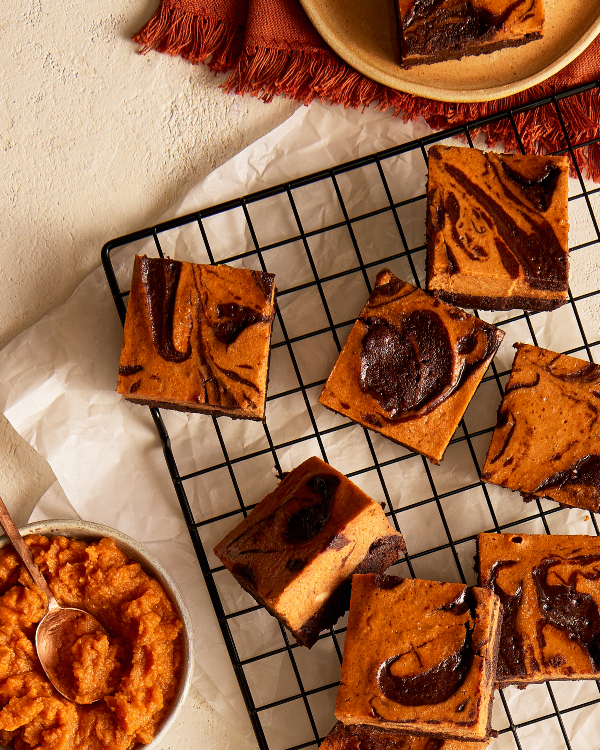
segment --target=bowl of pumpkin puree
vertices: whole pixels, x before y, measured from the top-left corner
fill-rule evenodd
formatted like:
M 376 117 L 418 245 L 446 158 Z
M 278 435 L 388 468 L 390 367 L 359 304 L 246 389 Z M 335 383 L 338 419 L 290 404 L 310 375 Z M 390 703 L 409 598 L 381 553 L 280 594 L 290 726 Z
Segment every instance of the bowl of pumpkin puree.
M 17 750 L 131 750 L 138 747 L 157 748 L 183 704 L 191 682 L 193 670 L 193 631 L 187 607 L 175 583 L 160 562 L 135 540 L 114 529 L 99 524 L 74 520 L 51 520 L 32 523 L 19 529 L 59 604 L 84 609 L 96 617 L 107 631 L 109 636 L 74 632 L 60 650 L 60 669 L 72 679 L 71 692 L 77 695 L 77 703 L 65 699 L 51 686 L 38 661 L 34 643 L 36 627 L 46 610 L 46 602 L 5 536 L 0 538 L 0 746 Z

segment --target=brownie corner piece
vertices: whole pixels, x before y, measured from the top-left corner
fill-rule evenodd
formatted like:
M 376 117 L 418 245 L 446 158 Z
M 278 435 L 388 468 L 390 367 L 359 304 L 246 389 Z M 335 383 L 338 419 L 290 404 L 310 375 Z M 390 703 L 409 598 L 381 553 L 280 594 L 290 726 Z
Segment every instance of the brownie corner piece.
M 600 436 L 596 430 L 600 412 L 600 365 L 531 345 L 516 344 L 516 353 L 481 476 L 483 481 L 521 492 L 524 496 L 546 497 L 564 505 L 595 512 L 600 511 Z
M 489 588 L 500 597 L 504 614 L 496 677 L 498 687 L 516 685 L 520 687 L 549 680 L 599 679 L 600 673 L 600 537 L 580 535 L 541 535 L 514 533 L 481 533 L 477 539 L 479 585 Z
M 475 2 L 458 2 L 454 0 L 396 0 L 396 7 L 401 49 L 401 65 L 406 68 L 422 64 L 429 64 L 462 58 L 468 55 L 486 54 L 507 47 L 519 46 L 543 37 L 545 13 L 543 0 L 479 0 Z
M 342 679 L 336 702 L 335 718 L 347 725 L 369 725 L 385 731 L 467 741 L 483 741 L 489 738 L 496 663 L 502 617 L 500 600 L 494 593 L 483 588 L 383 575 L 360 575 L 354 577 L 342 667 Z
M 488 153 L 472 148 L 435 145 L 429 151 L 429 170 L 427 196 L 427 288 L 442 300 L 468 308 L 495 310 L 518 309 L 537 311 L 554 309 L 567 301 L 569 260 L 568 239 L 568 186 L 569 164 L 567 156 L 507 154 Z
M 500 329 L 443 302 L 394 276 L 387 268 L 377 274 L 374 289 L 353 328 L 327 380 L 319 399 L 321 404 L 386 437 L 424 455 L 435 463 L 439 462 L 474 393 L 505 335 Z
M 215 554 L 245 590 L 291 631 L 298 642 L 310 648 L 324 629 L 332 627 L 349 606 L 351 577 L 355 573 L 381 572 L 397 561 L 405 550 L 402 535 L 391 527 L 381 507 L 345 476 L 314 456 L 287 474 L 274 491 L 257 504 L 248 515 L 215 546 Z
M 224 265 L 202 265 L 162 258 L 135 257 L 121 353 L 117 391 L 127 400 L 135 403 L 178 410 L 264 421 L 272 323 L 275 309 L 275 280 L 272 274 Z

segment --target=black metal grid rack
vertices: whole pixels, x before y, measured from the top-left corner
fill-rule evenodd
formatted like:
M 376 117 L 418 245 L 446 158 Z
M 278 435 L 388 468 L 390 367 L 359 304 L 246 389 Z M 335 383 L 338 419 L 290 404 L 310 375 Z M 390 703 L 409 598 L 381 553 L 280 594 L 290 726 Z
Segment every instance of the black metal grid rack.
M 124 321 L 133 254 L 140 251 L 208 263 L 224 262 L 277 273 L 278 311 L 274 329 L 266 424 L 244 423 L 192 414 L 183 433 L 178 413 L 150 409 L 163 444 L 164 454 L 260 747 L 269 750 L 316 748 L 334 723 L 333 710 L 342 655 L 345 620 L 323 635 L 310 652 L 291 642 L 287 633 L 243 592 L 211 552 L 213 545 L 275 485 L 276 477 L 311 455 L 336 456 L 335 465 L 374 498 L 385 503 L 390 522 L 404 534 L 409 552 L 393 569 L 403 575 L 475 583 L 472 563 L 477 531 L 562 532 L 568 517 L 582 533 L 600 533 L 595 517 L 543 500 L 525 505 L 516 493 L 480 483 L 479 475 L 512 359 L 512 343 L 521 340 L 591 360 L 599 354 L 600 286 L 600 187 L 587 181 L 579 168 L 581 149 L 591 144 L 575 142 L 564 122 L 562 111 L 579 92 L 597 96 L 598 84 L 593 84 L 418 140 L 115 239 L 104 246 L 101 256 L 118 311 Z M 375 273 L 387 265 L 402 279 L 424 285 L 424 216 L 428 146 L 456 136 L 475 146 L 487 129 L 507 122 L 522 150 L 521 131 L 541 109 L 551 114 L 563 134 L 560 153 L 569 153 L 576 179 L 571 181 L 570 212 L 581 217 L 570 232 L 572 283 L 568 304 L 551 313 L 481 313 L 481 317 L 503 327 L 507 335 L 439 466 L 323 409 L 316 399 L 350 328 L 370 292 Z M 493 749 L 598 750 L 577 740 L 579 725 L 588 720 L 600 723 L 600 692 L 595 681 L 531 686 L 524 693 L 508 687 L 494 701 L 493 726 L 500 731 Z M 194 439 L 202 440 L 203 450 L 194 450 Z

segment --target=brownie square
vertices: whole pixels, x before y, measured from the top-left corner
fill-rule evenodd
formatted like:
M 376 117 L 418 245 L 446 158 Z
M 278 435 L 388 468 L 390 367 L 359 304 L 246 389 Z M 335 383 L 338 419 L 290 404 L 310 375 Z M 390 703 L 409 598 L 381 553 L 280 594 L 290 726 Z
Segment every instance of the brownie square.
M 454 0 L 396 0 L 397 15 L 401 42 L 401 65 L 407 68 L 415 65 L 433 63 L 460 58 L 466 55 L 477 55 L 512 46 L 518 46 L 539 38 L 543 35 L 545 14 L 543 0 L 467 0 L 461 3 Z
M 260 501 L 244 520 L 227 534 L 214 550 L 215 554 L 235 577 L 243 588 L 290 630 L 299 643 L 310 648 L 322 630 L 333 626 L 349 605 L 351 576 L 358 572 L 380 572 L 396 562 L 405 550 L 403 537 L 391 527 L 381 507 L 341 473 L 314 456 L 287 474 L 273 492 Z
M 136 256 L 125 324 L 117 390 L 128 401 L 151 406 L 264 421 L 272 322 L 274 315 L 275 282 L 272 274 L 225 266 L 201 265 L 167 259 Z
M 491 310 L 522 309 L 537 311 L 554 309 L 567 301 L 569 260 L 568 253 L 568 184 L 569 164 L 567 156 L 557 156 L 485 153 L 476 149 L 438 146 L 429 149 L 429 170 L 427 200 L 427 288 L 446 301 L 466 307 Z
M 476 587 L 468 589 L 463 585 L 381 575 L 360 575 L 353 578 L 351 602 L 343 658 L 341 683 L 336 702 L 335 717 L 346 725 L 364 724 L 401 733 L 432 736 L 437 738 L 481 741 L 489 738 L 496 660 L 502 615 L 499 597 L 488 590 Z
M 485 750 L 490 742 L 476 742 L 449 740 L 440 740 L 425 736 L 404 735 L 382 730 L 366 725 L 359 725 L 345 726 L 341 722 L 337 722 L 320 746 L 318 750 Z
M 516 354 L 481 477 L 483 481 L 520 491 L 528 501 L 534 497 L 547 497 L 562 504 L 597 512 L 600 508 L 600 435 L 596 426 L 600 411 L 600 365 L 526 344 L 515 344 Z
M 430 296 L 413 286 L 396 278 L 387 268 L 378 273 L 374 289 L 353 328 L 319 398 L 321 404 L 427 457 L 434 462 L 439 462 L 466 408 L 504 336 L 501 330 Z
M 600 538 L 580 535 L 484 534 L 477 537 L 479 584 L 499 595 L 503 608 L 503 621 L 496 677 L 499 688 L 512 684 L 521 686 L 546 680 L 599 679 L 600 673 Z

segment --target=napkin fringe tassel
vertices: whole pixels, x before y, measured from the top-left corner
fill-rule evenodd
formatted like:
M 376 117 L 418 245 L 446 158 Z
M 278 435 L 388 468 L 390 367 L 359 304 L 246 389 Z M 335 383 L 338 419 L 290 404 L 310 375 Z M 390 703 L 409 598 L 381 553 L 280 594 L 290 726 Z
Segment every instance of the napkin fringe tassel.
M 242 95 L 248 93 L 269 103 L 277 94 L 308 104 L 315 99 L 358 109 L 374 104 L 383 110 L 392 107 L 406 122 L 422 117 L 435 130 L 442 130 L 497 113 L 555 93 L 549 83 L 538 84 L 533 95 L 531 90 L 519 93 L 505 99 L 487 102 L 456 104 L 425 99 L 395 91 L 362 76 L 333 54 L 317 50 L 295 51 L 271 48 L 246 48 L 236 66 L 223 86 L 226 91 Z M 544 153 L 564 150 L 566 146 L 561 121 L 554 106 L 549 105 L 515 115 L 516 133 L 510 121 L 505 119 L 471 132 L 472 137 L 482 134 L 487 148 L 501 144 L 508 150 L 519 150 L 522 145 L 526 153 Z M 597 88 L 576 96 L 564 98 L 559 101 L 560 114 L 573 145 L 596 139 L 600 116 L 600 96 Z M 600 143 L 594 143 L 575 152 L 584 177 L 600 183 Z M 575 165 L 571 166 L 572 175 L 576 174 Z
M 385 109 L 393 104 L 394 92 L 356 72 L 336 56 L 326 51 L 311 49 L 301 51 L 275 48 L 246 48 L 224 86 L 226 91 L 242 95 L 248 93 L 269 103 L 277 94 L 308 104 L 315 99 L 358 109 L 363 109 L 375 102 Z
M 174 56 L 180 56 L 193 64 L 206 63 L 215 72 L 229 71 L 236 65 L 243 43 L 244 27 L 235 23 L 174 8 L 166 2 L 162 2 L 153 17 L 131 38 L 135 42 L 142 45 L 141 54 L 154 50 Z

